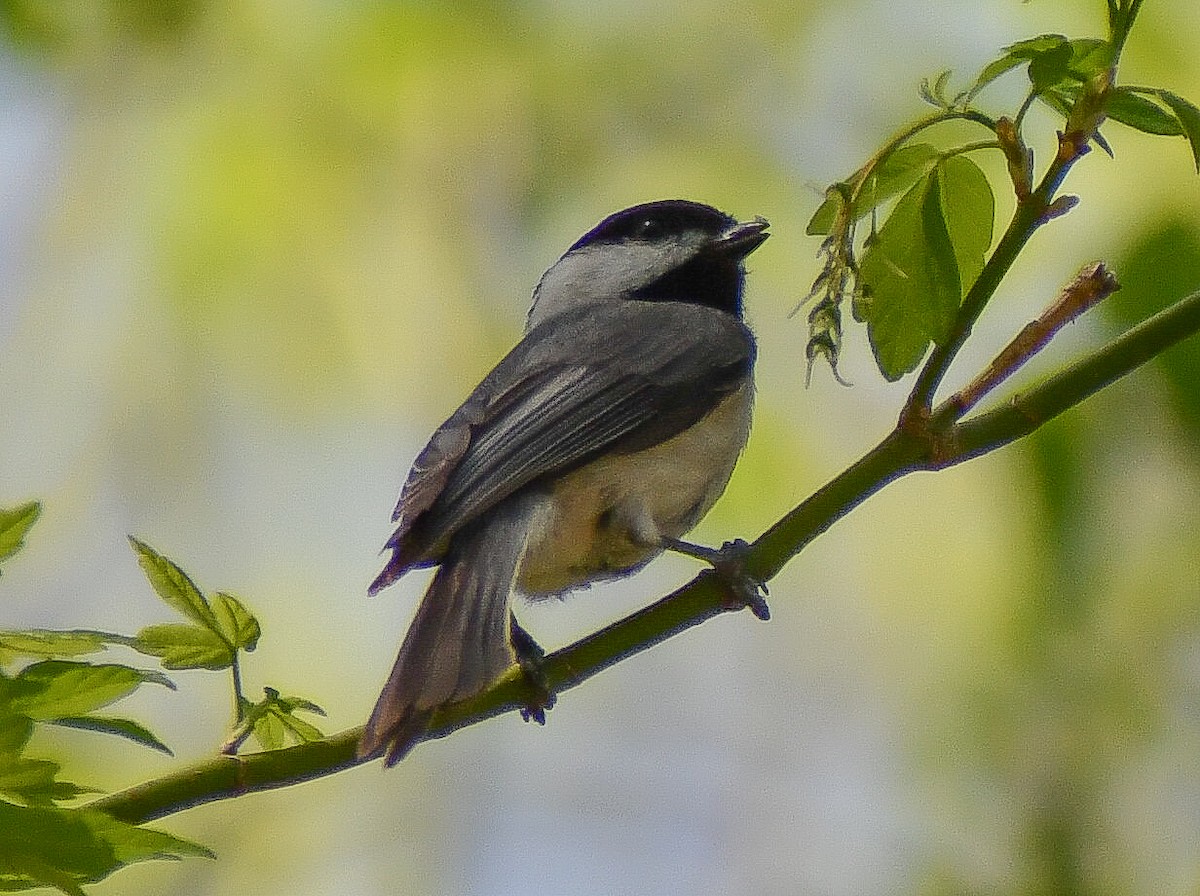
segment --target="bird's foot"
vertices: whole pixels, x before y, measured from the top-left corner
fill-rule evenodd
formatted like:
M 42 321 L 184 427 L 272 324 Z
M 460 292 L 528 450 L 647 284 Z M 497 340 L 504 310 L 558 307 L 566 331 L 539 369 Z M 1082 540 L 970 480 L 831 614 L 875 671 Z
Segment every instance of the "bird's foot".
M 707 563 L 712 567 L 713 573 L 721 581 L 730 597 L 728 605 L 731 609 L 749 608 L 756 618 L 765 621 L 770 618 L 770 610 L 765 598 L 768 592 L 765 583 L 756 579 L 746 571 L 745 562 L 750 545 L 741 538 L 726 542 L 719 548 L 711 548 L 673 539 L 667 542 L 667 547 Z
M 536 721 L 540 726 L 545 724 L 546 714 L 555 704 L 556 696 L 551 689 L 546 678 L 543 661 L 546 653 L 530 634 L 521 627 L 514 616 L 511 619 L 511 641 L 519 665 L 531 691 L 529 703 L 519 711 L 525 722 Z

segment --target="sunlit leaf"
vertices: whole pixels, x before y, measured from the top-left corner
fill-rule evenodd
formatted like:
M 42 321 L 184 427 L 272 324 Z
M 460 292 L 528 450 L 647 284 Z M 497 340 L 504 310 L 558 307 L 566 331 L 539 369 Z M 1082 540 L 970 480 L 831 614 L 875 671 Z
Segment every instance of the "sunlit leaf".
M 811 217 L 806 228 L 806 234 L 810 236 L 827 235 L 832 232 L 836 222 L 838 214 L 845 202 L 842 191 L 849 188 L 847 184 L 839 184 L 827 190 L 825 199 Z
M 1019 41 L 1003 48 L 1006 54 L 1017 58 L 1031 59 L 1048 51 L 1054 50 L 1069 42 L 1065 35 L 1052 33 L 1040 35 L 1035 37 Z
M 955 255 L 962 292 L 959 302 L 973 284 L 984 266 L 986 253 L 992 243 L 995 214 L 995 202 L 993 192 L 987 178 L 977 165 L 964 155 L 955 155 L 941 161 L 934 172 L 942 214 Z
M 65 893 L 82 894 L 81 884 L 97 881 L 126 865 L 154 859 L 178 859 L 190 857 L 212 857 L 212 853 L 204 847 L 159 831 L 128 825 L 98 811 L 85 809 L 27 808 L 0 801 L 0 889 L 13 890 L 43 885 L 54 887 Z
M 919 180 L 900 200 L 864 253 L 861 265 L 862 297 L 854 303 L 855 316 L 867 323 L 870 342 L 880 370 L 887 379 L 895 380 L 912 370 L 923 357 L 931 341 L 942 338 L 961 296 L 956 258 L 943 215 L 933 173 Z
M 83 630 L 59 631 L 35 629 L 22 631 L 0 631 L 0 665 L 20 656 L 48 658 L 78 656 L 105 650 L 108 643 L 125 643 L 128 639 L 121 636 L 97 631 Z
M 1034 38 L 1018 42 L 1006 47 L 1004 55 L 984 67 L 968 95 L 973 96 L 985 86 L 1008 71 L 1028 62 L 1028 76 L 1036 91 L 1042 91 L 1058 85 L 1069 76 L 1074 68 L 1078 71 L 1088 71 L 1093 61 L 1095 49 L 1089 41 L 1070 41 L 1062 34 L 1046 34 Z
M 1047 48 L 1035 54 L 1030 60 L 1028 71 L 1030 81 L 1036 91 L 1041 92 L 1056 86 L 1068 78 L 1074 53 L 1070 43 L 1064 42 Z
M 151 682 L 174 688 L 173 684 L 158 672 L 137 669 L 117 664 L 96 665 L 62 660 L 47 660 L 27 667 L 17 676 L 17 680 L 36 687 L 32 692 L 21 695 L 12 701 L 11 708 L 35 720 L 47 720 L 83 715 L 114 702 L 131 693 L 143 683 Z
M 145 727 L 134 721 L 126 719 L 89 716 L 64 717 L 51 720 L 51 724 L 119 736 L 168 755 L 174 755 L 164 743 Z
M 24 546 L 24 538 L 40 515 L 42 507 L 40 502 L 32 501 L 14 508 L 8 509 L 0 509 L 0 563 L 18 552 Z
M 861 218 L 883 202 L 908 190 L 917 180 L 925 175 L 938 157 L 938 151 L 930 144 L 913 144 L 904 146 L 886 156 L 866 180 L 855 208 L 855 217 Z
M 1010 53 L 1006 54 L 990 63 L 982 69 L 977 79 L 968 92 L 968 97 L 973 97 L 989 84 L 1009 71 L 1027 62 L 1027 57 Z
M 199 589 L 179 566 L 136 538 L 130 537 L 129 541 L 147 578 L 158 595 L 168 604 L 205 628 L 217 631 L 217 622 L 210 606 Z
M 926 174 L 938 156 L 938 151 L 930 144 L 912 144 L 901 147 L 884 158 L 864 180 L 853 205 L 852 218 L 858 220 L 869 214 L 879 205 L 909 189 L 918 179 Z M 831 231 L 842 203 L 844 192 L 850 189 L 850 183 L 834 185 L 827 193 L 827 197 L 810 220 L 807 230 L 808 235 L 823 235 Z M 850 180 L 853 184 L 862 176 L 860 171 Z
M 1176 116 L 1183 132 L 1187 137 L 1192 151 L 1197 172 L 1200 173 L 1200 108 L 1184 98 L 1165 90 L 1160 90 L 1157 94 Z
M 258 621 L 237 598 L 225 592 L 218 592 L 212 597 L 211 606 L 217 622 L 220 635 L 234 648 L 250 651 L 254 650 L 261 635 L 261 630 Z
M 291 733 L 296 740 L 301 743 L 315 742 L 323 739 L 324 735 L 317 727 L 289 713 L 278 713 L 278 718 L 286 730 Z
M 256 739 L 264 750 L 274 750 L 282 748 L 286 743 L 286 730 L 278 714 L 268 711 L 261 714 L 255 721 L 253 725 L 253 732 Z
M 280 695 L 274 688 L 265 687 L 263 699 L 256 704 L 247 704 L 244 708 L 244 725 L 253 735 L 263 749 L 270 750 L 282 748 L 290 741 L 300 743 L 311 742 L 323 739 L 324 735 L 315 725 L 297 717 L 295 713 L 299 711 L 309 712 L 324 716 L 325 712 L 320 706 L 302 697 Z
M 955 155 L 941 160 L 904 195 L 863 254 L 861 269 L 863 295 L 855 304 L 855 315 L 868 324 L 868 334 L 878 365 L 886 378 L 894 380 L 915 368 L 932 342 L 941 342 L 948 336 L 963 296 L 980 272 L 992 240 L 994 221 L 994 196 L 983 172 L 965 156 Z
M 924 306 L 927 312 L 922 316 L 931 340 L 941 343 L 948 333 L 963 292 L 957 261 L 957 254 L 952 239 L 945 207 L 942 201 L 940 166 L 931 171 L 929 188 L 925 191 L 921 211 L 921 219 L 927 254 L 926 273 L 930 275 L 929 289 Z
M 295 696 L 279 697 L 278 702 L 285 707 L 290 712 L 301 710 L 313 713 L 318 715 L 325 716 L 326 712 L 317 704 L 304 698 Z
M 234 658 L 234 651 L 216 631 L 186 623 L 168 623 L 148 626 L 139 631 L 131 646 L 141 653 L 159 657 L 164 668 L 175 670 L 190 669 L 220 670 L 230 667 Z
M 1111 119 L 1148 134 L 1173 136 L 1183 133 L 1180 123 L 1174 114 L 1149 98 L 1124 88 L 1116 88 L 1109 94 L 1105 107 L 1106 114 Z
M 0 716 L 0 758 L 19 755 L 28 742 L 33 732 L 33 722 L 28 716 L 14 713 L 7 713 Z
M 1109 42 L 1092 38 L 1072 39 L 1070 43 L 1072 54 L 1069 67 L 1070 73 L 1082 81 L 1088 80 L 1102 73 L 1110 67 L 1112 59 L 1112 47 Z

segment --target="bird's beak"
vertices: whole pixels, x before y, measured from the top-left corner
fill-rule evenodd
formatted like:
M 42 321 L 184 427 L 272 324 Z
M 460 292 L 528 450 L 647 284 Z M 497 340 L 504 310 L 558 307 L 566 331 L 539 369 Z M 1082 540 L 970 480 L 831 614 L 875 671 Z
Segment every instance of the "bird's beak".
M 736 223 L 720 235 L 715 242 L 714 249 L 737 258 L 742 258 L 748 255 L 760 246 L 771 235 L 766 231 L 770 223 L 763 218 L 757 217 L 751 221 Z

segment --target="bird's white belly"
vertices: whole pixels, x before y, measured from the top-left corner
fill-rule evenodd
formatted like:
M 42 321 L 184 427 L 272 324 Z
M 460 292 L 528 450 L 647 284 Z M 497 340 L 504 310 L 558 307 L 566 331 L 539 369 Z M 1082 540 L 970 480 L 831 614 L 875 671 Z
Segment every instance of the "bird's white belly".
M 603 457 L 559 479 L 543 503 L 533 512 L 526 551 L 517 576 L 517 586 L 528 596 L 554 595 L 585 583 L 630 573 L 661 552 L 663 539 L 677 538 L 692 528 L 708 511 L 724 490 L 749 433 L 752 403 L 752 385 L 748 383 L 730 395 L 694 426 L 665 442 L 635 453 Z

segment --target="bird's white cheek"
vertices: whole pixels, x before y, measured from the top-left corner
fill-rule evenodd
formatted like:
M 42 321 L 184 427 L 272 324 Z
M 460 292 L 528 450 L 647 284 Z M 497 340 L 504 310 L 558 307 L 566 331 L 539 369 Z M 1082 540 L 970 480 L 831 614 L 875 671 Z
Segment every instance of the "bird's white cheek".
M 527 548 L 517 581 L 519 589 L 530 597 L 554 595 L 589 582 L 625 575 L 639 568 L 660 552 L 663 538 L 678 538 L 692 528 L 713 505 L 726 486 L 749 432 L 753 389 L 749 383 L 726 398 L 695 426 L 666 442 L 639 452 L 602 458 L 561 478 L 532 517 Z

